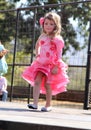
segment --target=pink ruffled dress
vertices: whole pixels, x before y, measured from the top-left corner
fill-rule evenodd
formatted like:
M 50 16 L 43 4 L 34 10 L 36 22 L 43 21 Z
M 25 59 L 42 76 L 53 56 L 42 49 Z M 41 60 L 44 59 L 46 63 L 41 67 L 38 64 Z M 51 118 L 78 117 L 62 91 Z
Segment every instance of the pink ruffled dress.
M 40 93 L 45 94 L 46 94 L 46 91 L 44 85 L 45 87 L 45 80 L 49 85 L 50 83 L 50 86 L 52 91 L 52 95 L 55 95 L 62 92 L 66 91 L 66 87 L 69 82 L 69 79 L 67 75 L 67 66 L 62 60 L 62 50 L 64 46 L 64 42 L 61 36 L 58 36 L 52 39 L 46 36 L 43 36 L 39 41 L 38 51 L 38 55 L 36 59 L 31 65 L 32 66 L 27 67 L 24 71 L 22 75 L 23 78 L 29 83 L 33 86 L 34 86 L 34 84 L 35 78 L 38 72 L 39 71 L 43 72 L 46 76 L 43 77 L 40 90 Z M 56 65 L 58 66 L 58 73 L 56 74 L 52 74 L 51 72 L 52 68 Z

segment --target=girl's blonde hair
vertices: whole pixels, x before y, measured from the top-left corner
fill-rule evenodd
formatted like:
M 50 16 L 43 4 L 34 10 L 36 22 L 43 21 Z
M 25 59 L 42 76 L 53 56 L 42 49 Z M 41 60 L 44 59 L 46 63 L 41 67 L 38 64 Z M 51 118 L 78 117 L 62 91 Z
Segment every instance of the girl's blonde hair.
M 47 13 L 44 17 L 44 21 L 42 27 L 42 32 L 45 33 L 46 33 L 44 29 L 44 25 L 45 19 L 53 20 L 55 24 L 55 26 L 54 31 L 50 34 L 53 35 L 60 35 L 61 31 L 61 20 L 60 16 L 56 13 L 52 12 Z

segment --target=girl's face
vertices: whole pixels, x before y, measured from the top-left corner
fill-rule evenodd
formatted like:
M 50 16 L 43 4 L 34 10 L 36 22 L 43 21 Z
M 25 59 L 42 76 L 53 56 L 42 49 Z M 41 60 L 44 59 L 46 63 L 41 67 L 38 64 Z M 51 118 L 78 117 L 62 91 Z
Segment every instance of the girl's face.
M 45 19 L 44 24 L 44 30 L 46 33 L 47 34 L 51 34 L 53 31 L 55 27 L 55 24 L 53 20 Z

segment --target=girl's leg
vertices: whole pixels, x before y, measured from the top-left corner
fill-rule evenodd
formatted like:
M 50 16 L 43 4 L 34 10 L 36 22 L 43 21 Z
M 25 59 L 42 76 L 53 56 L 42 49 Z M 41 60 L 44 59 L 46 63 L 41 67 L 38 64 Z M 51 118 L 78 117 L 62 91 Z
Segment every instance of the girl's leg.
M 52 96 L 52 92 L 49 84 L 47 84 L 45 85 L 46 93 L 46 103 L 45 107 L 50 107 L 51 105 Z
M 37 106 L 38 105 L 38 101 L 40 92 L 40 87 L 42 80 L 44 74 L 42 72 L 38 72 L 37 77 L 36 75 L 35 83 L 33 89 L 33 104 Z
M 2 101 L 6 101 L 8 96 L 8 93 L 7 92 L 3 92 L 2 99 Z

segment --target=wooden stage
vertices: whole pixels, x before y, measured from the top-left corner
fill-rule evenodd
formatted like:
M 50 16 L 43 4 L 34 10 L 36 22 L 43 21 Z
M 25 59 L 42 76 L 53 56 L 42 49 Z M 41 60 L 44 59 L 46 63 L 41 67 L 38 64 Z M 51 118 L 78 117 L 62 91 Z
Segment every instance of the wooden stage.
M 91 110 L 86 110 L 74 108 L 64 108 L 60 106 L 61 107 L 53 107 L 53 110 L 50 112 L 40 112 L 41 106 L 39 106 L 38 110 L 31 110 L 27 108 L 27 104 L 26 103 L 8 102 L 0 102 L 0 130 L 91 130 Z

